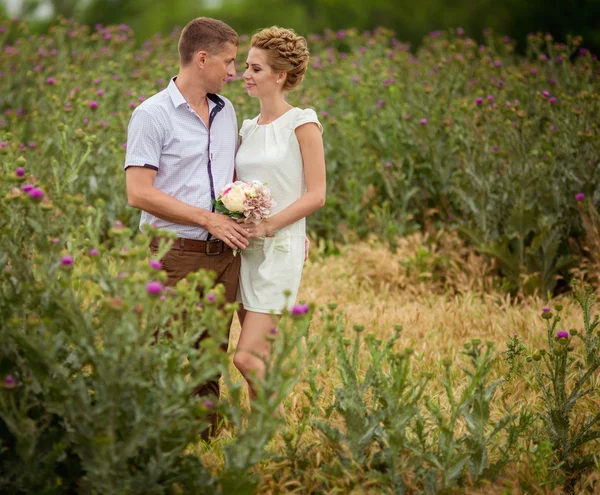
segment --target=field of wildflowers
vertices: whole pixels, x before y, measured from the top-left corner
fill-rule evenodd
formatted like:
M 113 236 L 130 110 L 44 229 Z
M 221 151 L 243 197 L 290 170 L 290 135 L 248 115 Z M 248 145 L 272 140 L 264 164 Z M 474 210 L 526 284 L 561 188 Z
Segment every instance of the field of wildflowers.
M 599 392 L 599 337 L 593 290 L 579 286 L 574 299 L 564 295 L 548 304 L 544 298 L 565 290 L 576 278 L 598 283 L 600 178 L 599 102 L 600 64 L 575 38 L 559 44 L 548 35 L 531 35 L 524 56 L 515 54 L 515 41 L 487 33 L 485 46 L 476 44 L 461 31 L 431 34 L 416 55 L 385 30 L 360 34 L 351 30 L 309 36 L 313 65 L 293 104 L 316 108 L 325 127 L 329 200 L 308 225 L 315 240 L 300 297 L 310 302 L 285 318 L 278 334 L 272 336 L 273 355 L 255 407 L 249 413 L 241 381 L 220 349 L 223 324 L 233 307 L 219 307 L 222 295 L 204 272 L 167 291 L 158 259 L 148 259 L 147 238 L 135 233 L 140 213 L 127 206 L 122 168 L 128 119 L 133 107 L 163 87 L 177 71 L 176 32 L 165 38 L 156 36 L 137 48 L 127 25 L 90 29 L 64 20 L 43 36 L 29 36 L 26 23 L 0 22 L 0 160 L 0 484 L 0 491 L 11 493 L 332 493 L 437 493 L 450 491 L 560 493 L 598 490 Z M 243 119 L 257 114 L 256 103 L 245 96 L 238 75 L 224 90 Z M 193 385 L 222 372 L 226 392 L 220 401 L 192 397 Z M 198 433 L 215 412 L 224 417 L 223 429 L 212 444 L 198 443 Z M 192 344 L 203 331 L 214 336 L 197 351 Z M 238 56 L 242 67 L 248 42 L 245 36 Z M 192 318 L 172 320 L 171 315 L 185 310 Z M 273 414 L 284 398 L 285 419 Z M 171 339 L 161 338 L 168 320 Z

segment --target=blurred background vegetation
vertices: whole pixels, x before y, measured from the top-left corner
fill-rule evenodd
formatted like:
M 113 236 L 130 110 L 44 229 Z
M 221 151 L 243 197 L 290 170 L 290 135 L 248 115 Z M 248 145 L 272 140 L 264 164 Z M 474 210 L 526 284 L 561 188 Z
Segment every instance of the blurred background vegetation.
M 552 33 L 555 39 L 562 41 L 570 34 L 582 35 L 585 46 L 595 52 L 600 48 L 600 30 L 598 26 L 600 15 L 600 0 L 418 0 L 245 0 L 0 0 L 0 9 L 5 15 L 36 19 L 36 29 L 43 32 L 56 16 L 71 17 L 82 23 L 93 25 L 128 24 L 134 29 L 138 42 L 144 41 L 156 33 L 168 34 L 175 26 L 185 25 L 192 18 L 203 15 L 219 18 L 227 22 L 240 33 L 249 34 L 259 28 L 274 24 L 292 27 L 302 34 L 319 33 L 327 29 L 338 30 L 352 27 L 367 31 L 379 26 L 391 28 L 401 41 L 410 43 L 413 48 L 419 45 L 424 35 L 432 31 L 452 27 L 462 27 L 468 35 L 477 39 L 485 27 L 518 40 L 517 50 L 523 50 L 527 33 L 540 31 Z

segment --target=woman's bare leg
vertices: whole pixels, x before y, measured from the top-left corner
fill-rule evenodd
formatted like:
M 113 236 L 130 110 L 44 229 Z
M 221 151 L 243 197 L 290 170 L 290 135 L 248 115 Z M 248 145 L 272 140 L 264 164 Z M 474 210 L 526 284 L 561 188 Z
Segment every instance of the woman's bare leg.
M 251 400 L 256 399 L 256 391 L 253 383 L 253 379 L 259 379 L 263 377 L 265 372 L 265 364 L 263 360 L 268 357 L 269 349 L 269 345 L 266 337 L 273 328 L 276 328 L 279 318 L 273 315 L 242 310 L 245 314 L 242 315 L 238 312 L 241 324 L 241 330 L 237 348 L 234 357 L 234 364 L 244 377 L 248 383 L 249 387 L 249 395 Z

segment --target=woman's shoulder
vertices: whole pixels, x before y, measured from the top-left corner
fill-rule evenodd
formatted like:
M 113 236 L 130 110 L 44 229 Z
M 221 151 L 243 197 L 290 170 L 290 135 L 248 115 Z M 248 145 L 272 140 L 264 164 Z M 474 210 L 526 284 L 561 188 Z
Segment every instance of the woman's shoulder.
M 244 119 L 242 122 L 239 133 L 242 137 L 243 138 L 246 133 L 251 129 L 257 125 L 258 116 L 251 119 Z
M 315 110 L 310 108 L 302 109 L 298 108 L 296 114 L 294 122 L 294 127 L 295 129 L 305 124 L 310 123 L 315 123 L 318 127 L 322 134 L 323 131 L 322 126 L 318 118 L 317 114 Z

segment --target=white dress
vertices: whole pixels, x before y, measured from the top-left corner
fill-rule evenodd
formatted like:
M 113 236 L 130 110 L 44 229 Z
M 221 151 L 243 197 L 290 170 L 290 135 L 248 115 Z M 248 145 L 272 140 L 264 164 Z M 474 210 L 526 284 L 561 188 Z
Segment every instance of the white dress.
M 295 129 L 304 124 L 314 122 L 322 129 L 314 110 L 308 109 L 292 108 L 271 123 L 263 125 L 257 124 L 259 117 L 244 121 L 240 130 L 242 141 L 236 156 L 236 172 L 238 180 L 248 181 L 258 180 L 268 184 L 276 203 L 271 212 L 271 217 L 283 210 L 300 198 L 306 190 L 302 157 Z M 243 304 L 245 310 L 255 312 L 281 314 L 283 308 L 291 308 L 295 302 L 300 282 L 304 262 L 305 242 L 305 220 L 304 218 L 276 232 L 274 237 L 251 239 L 247 248 L 240 252 L 242 256 L 237 300 Z M 283 294 L 289 290 L 289 297 Z

